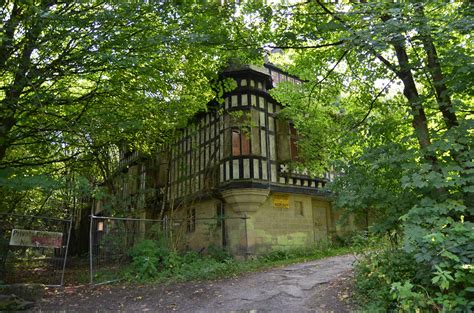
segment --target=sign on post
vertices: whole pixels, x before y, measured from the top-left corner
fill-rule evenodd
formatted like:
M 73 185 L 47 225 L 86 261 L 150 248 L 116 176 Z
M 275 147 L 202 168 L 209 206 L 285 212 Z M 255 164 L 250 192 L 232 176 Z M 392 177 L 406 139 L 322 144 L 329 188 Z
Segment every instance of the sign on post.
M 26 246 L 33 247 L 56 248 L 62 248 L 63 234 L 62 232 L 37 231 L 35 230 L 13 229 L 11 233 L 10 243 L 9 244 L 13 246 Z

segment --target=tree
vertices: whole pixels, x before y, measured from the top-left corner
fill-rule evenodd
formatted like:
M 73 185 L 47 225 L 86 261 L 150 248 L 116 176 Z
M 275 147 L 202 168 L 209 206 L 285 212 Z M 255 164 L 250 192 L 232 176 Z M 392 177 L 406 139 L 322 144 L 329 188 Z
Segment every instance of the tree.
M 303 78 L 305 82 L 297 86 L 281 85 L 274 92 L 277 98 L 287 106 L 286 112 L 296 120 L 303 137 L 303 148 L 308 147 L 309 154 L 328 159 L 312 159 L 317 163 L 330 163 L 331 158 L 343 173 L 334 186 L 336 205 L 353 210 L 370 211 L 379 217 L 375 230 L 402 235 L 406 251 L 415 255 L 421 269 L 426 267 L 431 271 L 430 284 L 403 292 L 402 287 L 396 288 L 398 302 L 414 304 L 413 299 L 426 299 L 425 287 L 431 300 L 425 302 L 446 310 L 469 310 L 467 285 L 473 274 L 463 265 L 472 262 L 472 248 L 467 243 L 472 239 L 473 200 L 474 188 L 473 153 L 472 46 L 469 36 L 473 26 L 472 17 L 473 7 L 469 2 L 433 3 L 419 1 L 412 3 L 369 3 L 365 1 L 330 4 L 320 1 L 310 1 L 295 4 L 260 8 L 261 19 L 271 22 L 275 34 L 269 47 L 290 50 L 274 61 L 287 66 L 288 71 Z
M 267 8 L 260 10 L 263 20 L 268 19 L 275 27 L 274 42 L 268 46 L 291 49 L 284 57 L 289 71 L 305 79 L 305 83 L 298 86 L 282 86 L 274 94 L 286 104 L 297 120 L 305 113 L 300 129 L 316 118 L 320 126 L 312 125 L 326 134 L 329 128 L 338 129 L 332 139 L 325 139 L 319 150 L 327 148 L 339 152 L 343 137 L 356 131 L 367 131 L 366 124 L 379 110 L 386 110 L 383 114 L 402 113 L 400 123 L 404 125 L 403 113 L 411 116 L 412 133 L 417 142 L 416 152 L 430 164 L 432 170 L 440 175 L 447 161 L 458 165 L 463 178 L 461 196 L 466 203 L 471 203 L 472 178 L 466 175 L 472 171 L 468 128 L 472 127 L 472 100 L 470 96 L 472 88 L 471 53 L 472 45 L 466 35 L 472 27 L 472 6 L 466 3 L 444 5 L 419 2 L 414 4 L 358 3 L 331 5 L 316 1 L 272 8 L 270 15 Z M 397 93 L 395 86 L 401 84 L 404 101 L 398 97 L 396 101 L 386 101 L 388 92 L 391 98 Z M 440 197 L 453 197 L 441 185 L 432 191 Z M 441 138 L 463 147 L 439 147 Z M 310 136 L 309 142 L 321 141 Z M 451 44 L 440 44 L 450 39 Z M 448 158 L 443 152 L 449 150 Z M 456 54 L 456 62 L 451 56 Z
M 72 159 L 81 152 L 80 148 L 89 143 L 95 133 L 106 137 L 104 141 L 122 139 L 132 141 L 134 136 L 144 137 L 149 136 L 202 108 L 213 95 L 209 84 L 222 62 L 207 50 L 192 44 L 193 26 L 188 16 L 198 8 L 188 8 L 167 4 L 152 5 L 147 3 L 111 5 L 104 1 L 95 1 L 84 3 L 57 3 L 53 1 L 35 1 L 31 3 L 7 1 L 2 6 L 2 38 L 0 47 L 2 76 L 1 99 L 0 159 L 2 167 L 38 165 Z M 23 151 L 15 155 L 15 151 L 22 148 L 28 149 L 28 155 Z M 152 118 L 156 116 L 167 117 L 168 120 Z M 98 128 L 107 125 L 108 131 Z
M 235 9 L 233 5 L 183 5 L 167 2 L 110 3 L 106 1 L 73 2 L 39 1 L 3 1 L 0 8 L 2 23 L 0 34 L 0 201 L 2 212 L 70 217 L 74 216 L 78 221 L 89 214 L 93 197 L 100 197 L 101 191 L 96 188 L 101 184 L 113 195 L 117 195 L 112 178 L 117 172 L 119 148 L 125 143 L 132 149 L 148 156 L 164 146 L 176 127 L 184 125 L 190 117 L 200 110 L 205 110 L 208 102 L 215 97 L 220 86 L 216 83 L 219 71 L 226 63 L 228 54 L 245 56 L 246 52 L 232 50 L 230 37 L 234 36 L 227 26 Z

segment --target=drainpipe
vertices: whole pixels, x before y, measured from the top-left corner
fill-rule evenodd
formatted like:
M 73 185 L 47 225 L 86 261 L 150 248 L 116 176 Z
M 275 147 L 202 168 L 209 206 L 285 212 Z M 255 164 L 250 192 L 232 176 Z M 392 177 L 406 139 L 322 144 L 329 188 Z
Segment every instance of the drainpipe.
M 249 251 L 248 237 L 247 220 L 247 213 L 244 213 L 244 223 L 246 246 L 245 256 L 245 260 L 247 260 L 248 259 Z
M 223 249 L 226 249 L 227 247 L 226 233 L 225 212 L 225 207 L 223 202 L 221 199 L 220 204 L 220 214 L 219 218 L 221 219 L 221 227 L 222 245 Z

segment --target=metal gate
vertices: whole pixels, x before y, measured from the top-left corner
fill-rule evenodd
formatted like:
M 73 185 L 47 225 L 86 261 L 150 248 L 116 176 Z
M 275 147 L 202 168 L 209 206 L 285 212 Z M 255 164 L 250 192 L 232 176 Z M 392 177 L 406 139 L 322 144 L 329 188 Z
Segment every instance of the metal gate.
M 14 283 L 39 283 L 49 286 L 62 286 L 64 283 L 64 277 L 70 236 L 72 224 L 72 219 L 63 219 L 40 216 L 24 215 L 0 213 L 0 280 L 7 284 Z

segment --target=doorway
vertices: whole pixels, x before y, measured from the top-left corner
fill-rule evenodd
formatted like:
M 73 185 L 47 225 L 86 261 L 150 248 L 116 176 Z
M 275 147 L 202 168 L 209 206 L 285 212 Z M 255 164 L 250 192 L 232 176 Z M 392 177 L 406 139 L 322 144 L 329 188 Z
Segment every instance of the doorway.
M 326 202 L 315 200 L 313 198 L 312 202 L 313 224 L 314 238 L 314 242 L 324 241 L 328 240 L 328 224 L 329 208 L 329 204 Z

